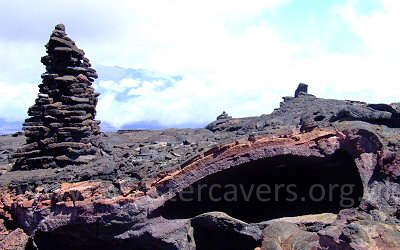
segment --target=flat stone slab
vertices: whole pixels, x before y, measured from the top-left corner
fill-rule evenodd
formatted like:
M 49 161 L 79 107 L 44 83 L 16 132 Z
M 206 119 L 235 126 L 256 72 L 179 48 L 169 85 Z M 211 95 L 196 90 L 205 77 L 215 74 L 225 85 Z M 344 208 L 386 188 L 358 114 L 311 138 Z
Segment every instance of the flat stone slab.
M 76 142 L 61 142 L 59 143 L 53 143 L 46 146 L 49 149 L 66 148 L 84 149 L 87 149 L 91 147 L 93 145 L 89 143 L 88 144 Z
M 78 82 L 75 76 L 69 75 L 64 75 L 66 76 L 57 77 L 53 80 L 60 82 L 65 83 L 71 83 Z
M 90 103 L 90 99 L 89 98 L 85 98 L 73 96 L 62 96 L 62 100 L 67 102 L 78 103 Z

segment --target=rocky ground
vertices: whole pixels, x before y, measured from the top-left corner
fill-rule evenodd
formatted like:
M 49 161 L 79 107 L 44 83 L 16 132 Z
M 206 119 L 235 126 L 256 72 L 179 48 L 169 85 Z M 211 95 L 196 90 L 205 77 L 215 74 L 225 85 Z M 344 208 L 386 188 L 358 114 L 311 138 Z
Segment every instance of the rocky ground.
M 101 155 L 88 165 L 20 171 L 13 171 L 13 155 L 18 147 L 26 143 L 23 134 L 4 135 L 0 137 L 0 249 L 72 249 L 204 249 L 336 249 L 400 249 L 400 104 L 368 104 L 363 102 L 321 99 L 301 92 L 297 97 L 285 97 L 280 106 L 270 114 L 257 117 L 231 118 L 226 113 L 203 129 L 136 130 L 102 134 L 99 142 Z M 218 206 L 199 204 L 170 206 L 171 199 L 177 194 L 197 183 L 225 182 L 242 178 L 256 181 L 259 175 L 264 175 L 260 162 L 266 166 L 276 164 L 305 167 L 303 171 L 295 170 L 295 174 L 277 173 L 285 178 L 301 179 L 313 172 L 320 174 L 309 178 L 332 180 L 319 169 L 328 165 L 339 166 L 340 158 L 350 157 L 348 168 L 354 165 L 360 182 L 360 201 L 352 208 L 328 209 L 312 210 L 317 204 L 311 204 L 312 214 L 303 213 L 301 202 L 292 206 L 292 212 L 282 216 L 272 216 L 273 211 L 265 210 L 275 219 L 252 220 L 252 215 L 263 218 L 263 204 L 255 203 L 248 207 L 243 204 L 238 205 L 239 212 L 232 211 L 222 203 Z M 339 179 L 346 175 L 351 176 L 350 169 L 340 173 L 332 172 Z M 184 207 L 198 212 L 187 215 Z M 307 164 L 316 165 L 318 168 L 306 168 Z M 275 172 L 265 172 L 272 176 Z M 282 205 L 275 202 L 272 206 Z

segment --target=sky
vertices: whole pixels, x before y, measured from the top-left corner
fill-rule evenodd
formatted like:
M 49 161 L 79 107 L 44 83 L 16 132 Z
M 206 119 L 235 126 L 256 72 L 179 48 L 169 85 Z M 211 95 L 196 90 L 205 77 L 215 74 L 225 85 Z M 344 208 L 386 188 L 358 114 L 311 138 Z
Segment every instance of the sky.
M 131 0 L 97 1 L 60 0 L 56 2 L 48 0 L 15 0 L 0 2 L 0 120 L 7 122 L 22 122 L 27 116 L 27 108 L 34 103 L 41 75 L 45 70 L 39 59 L 45 54 L 45 45 L 54 26 L 59 23 L 65 23 L 67 33 L 86 54 L 94 66 L 115 66 L 134 69 L 143 69 L 165 76 L 181 76 L 173 81 L 160 79 L 138 83 L 137 79 L 102 80 L 100 76 L 93 86 L 101 90 L 97 119 L 117 128 L 137 123 L 144 124 L 152 123 L 167 127 L 203 126 L 212 121 L 224 110 L 234 117 L 252 116 L 270 113 L 273 109 L 278 107 L 282 96 L 291 96 L 300 81 L 309 84 L 309 93 L 324 98 L 357 100 L 372 103 L 386 103 L 399 102 L 400 84 L 400 33 L 397 28 L 400 21 L 400 0 L 327 0 L 323 1 L 307 0 L 201 0 Z M 118 98 L 120 92 L 125 92 L 125 98 Z

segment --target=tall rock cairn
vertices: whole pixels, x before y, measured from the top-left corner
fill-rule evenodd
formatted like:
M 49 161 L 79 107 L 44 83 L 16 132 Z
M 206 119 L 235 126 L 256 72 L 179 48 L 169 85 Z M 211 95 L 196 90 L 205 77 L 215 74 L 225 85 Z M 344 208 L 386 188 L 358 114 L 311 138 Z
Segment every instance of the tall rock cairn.
M 46 67 L 46 72 L 40 76 L 43 80 L 39 87 L 39 93 L 34 105 L 29 108 L 28 113 L 29 117 L 22 126 L 27 138 L 24 146 L 18 149 L 15 155 L 17 159 L 13 169 L 17 170 L 60 167 L 68 165 L 76 165 L 88 163 L 94 158 L 98 151 L 96 147 L 98 134 L 100 133 L 99 122 L 95 120 L 97 98 L 99 94 L 95 92 L 92 83 L 98 76 L 81 49 L 76 46 L 74 41 L 69 38 L 65 32 L 64 24 L 58 24 L 52 33 L 49 42 L 45 46 L 48 54 L 40 60 Z

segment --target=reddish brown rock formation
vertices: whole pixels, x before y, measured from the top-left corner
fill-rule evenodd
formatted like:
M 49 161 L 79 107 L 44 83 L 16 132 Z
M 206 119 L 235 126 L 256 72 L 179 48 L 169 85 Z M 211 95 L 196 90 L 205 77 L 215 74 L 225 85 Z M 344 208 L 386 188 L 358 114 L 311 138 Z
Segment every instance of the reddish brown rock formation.
M 94 120 L 96 112 L 97 94 L 91 86 L 93 79 L 97 77 L 96 71 L 92 69 L 88 59 L 84 57 L 84 52 L 76 46 L 74 42 L 66 35 L 64 25 L 58 24 L 55 28 L 46 47 L 48 55 L 42 57 L 42 62 L 46 67 L 46 71 L 42 76 L 43 82 L 39 86 L 40 91 L 34 105 L 29 108 L 28 113 L 31 117 L 25 120 L 23 129 L 27 138 L 26 145 L 18 149 L 14 157 L 18 158 L 15 169 L 31 169 L 57 167 L 72 164 L 80 164 L 89 162 L 97 152 L 93 144 L 96 136 L 99 132 L 99 122 Z
M 29 237 L 26 235 L 22 229 L 19 228 L 10 232 L 5 232 L 7 231 L 1 232 L 0 230 L 0 249 L 5 250 L 24 250 L 28 242 Z

